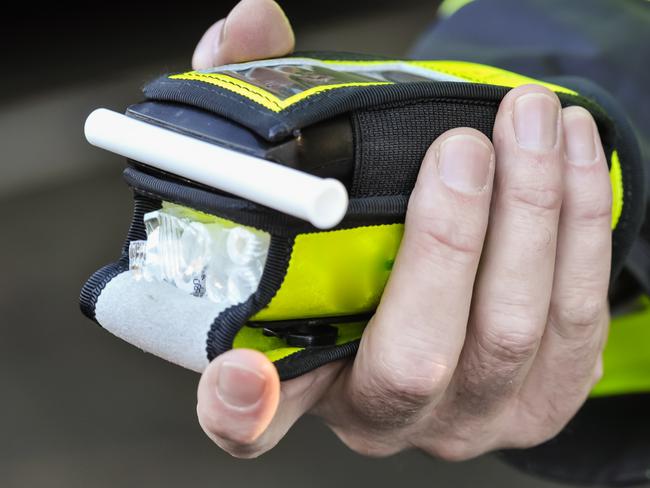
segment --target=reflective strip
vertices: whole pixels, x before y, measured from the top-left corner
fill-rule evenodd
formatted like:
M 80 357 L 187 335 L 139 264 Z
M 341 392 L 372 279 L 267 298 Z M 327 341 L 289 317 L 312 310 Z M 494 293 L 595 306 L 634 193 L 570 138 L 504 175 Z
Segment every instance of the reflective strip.
M 464 80 L 473 82 L 506 87 L 515 87 L 531 83 L 544 86 L 555 92 L 575 95 L 579 94 L 573 90 L 551 83 L 541 81 L 515 73 L 491 66 L 462 61 L 412 61 L 413 64 L 440 72 L 446 73 Z
M 279 112 L 292 105 L 315 94 L 342 87 L 379 85 L 392 84 L 391 82 L 356 82 L 317 86 L 303 91 L 285 99 L 278 98 L 269 92 L 257 86 L 229 76 L 221 73 L 209 73 L 190 72 L 171 76 L 170 79 L 179 79 L 199 81 L 221 87 L 253 101 L 274 112 Z
M 612 190 L 612 221 L 611 228 L 615 230 L 621 215 L 624 203 L 624 194 L 621 167 L 617 151 L 615 150 L 611 154 L 610 169 L 610 179 Z
M 634 393 L 650 392 L 650 301 L 649 297 L 644 297 L 640 304 L 643 308 L 639 311 L 620 317 L 614 318 L 611 323 L 607 345 L 604 352 L 604 376 L 592 391 L 591 396 L 607 396 Z
M 467 81 L 509 87 L 532 83 L 543 85 L 554 91 L 576 95 L 575 91 L 555 84 L 539 81 L 528 77 L 490 66 L 460 61 L 422 61 L 376 60 L 348 61 L 302 58 L 303 64 L 328 66 L 334 69 L 338 68 L 342 71 L 349 71 L 355 68 L 370 68 L 392 70 L 401 70 L 411 72 L 415 69 L 423 69 L 433 80 L 456 81 Z M 219 87 L 244 97 L 274 112 L 279 112 L 318 93 L 345 87 L 362 87 L 395 84 L 391 81 L 377 81 L 325 84 L 306 89 L 285 99 L 280 98 L 261 87 L 236 78 L 222 72 L 207 72 L 192 71 L 171 76 L 170 79 L 198 81 Z M 300 65 L 301 58 L 288 58 L 286 59 L 266 60 L 256 63 L 262 66 Z M 254 66 L 255 62 L 232 65 L 232 69 Z
M 268 305 L 254 316 L 251 320 L 282 320 L 298 318 L 350 315 L 371 311 L 376 308 L 391 271 L 403 233 L 404 224 L 391 224 L 298 235 L 295 241 L 286 276 L 278 292 Z

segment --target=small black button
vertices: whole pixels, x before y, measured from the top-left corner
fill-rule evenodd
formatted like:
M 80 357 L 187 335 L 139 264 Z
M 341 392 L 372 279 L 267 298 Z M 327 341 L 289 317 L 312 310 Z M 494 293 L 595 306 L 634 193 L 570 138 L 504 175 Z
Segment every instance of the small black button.
M 286 341 L 288 346 L 305 348 L 312 347 L 319 347 L 335 345 L 338 337 L 338 328 L 331 325 L 303 325 L 301 326 L 287 327 L 279 329 L 269 328 L 263 328 L 263 334 L 267 336 L 273 336 L 278 337 Z

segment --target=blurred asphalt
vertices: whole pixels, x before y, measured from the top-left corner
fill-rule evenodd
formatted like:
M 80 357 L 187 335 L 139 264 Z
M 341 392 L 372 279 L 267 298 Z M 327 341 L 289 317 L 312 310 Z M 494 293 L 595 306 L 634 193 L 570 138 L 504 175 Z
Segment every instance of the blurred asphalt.
M 127 103 L 137 101 L 139 85 L 150 76 L 188 62 L 178 54 L 178 46 L 191 45 L 201 32 L 193 28 L 193 34 L 154 49 L 171 49 L 169 60 L 162 52 L 149 59 L 141 51 L 124 52 L 124 69 L 116 51 L 103 53 L 111 71 L 103 74 L 96 68 L 89 80 L 70 81 L 62 74 L 51 87 L 20 85 L 0 110 L 0 145 L 3 149 L 0 184 L 2 227 L 0 275 L 0 486 L 4 488 L 61 487 L 173 487 L 184 486 L 344 487 L 348 486 L 539 487 L 561 486 L 527 477 L 488 457 L 458 464 L 439 462 L 413 451 L 385 459 L 367 459 L 348 451 L 316 418 L 304 418 L 273 451 L 252 462 L 236 460 L 223 453 L 204 436 L 195 419 L 195 392 L 198 376 L 144 353 L 104 332 L 80 314 L 76 301 L 82 283 L 94 270 L 117 257 L 130 217 L 130 193 L 121 180 L 121 159 L 87 147 L 82 138 L 83 117 L 93 108 L 101 105 L 123 110 Z M 402 53 L 433 16 L 433 6 L 406 1 L 400 10 L 363 15 L 363 20 L 324 21 L 320 24 L 297 24 L 299 47 L 356 50 L 392 54 Z M 13 53 L 16 63 L 29 63 Z M 43 58 L 45 67 L 53 60 Z

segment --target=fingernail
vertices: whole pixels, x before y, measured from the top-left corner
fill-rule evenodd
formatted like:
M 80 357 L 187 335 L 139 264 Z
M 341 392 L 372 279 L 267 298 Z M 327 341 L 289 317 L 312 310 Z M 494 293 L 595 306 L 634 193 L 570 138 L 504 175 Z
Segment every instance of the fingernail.
M 573 163 L 579 165 L 586 165 L 596 161 L 595 128 L 591 116 L 585 110 L 579 109 L 569 109 L 564 112 L 563 118 L 564 138 L 565 148 L 568 160 Z
M 559 112 L 559 104 L 550 96 L 540 93 L 531 93 L 520 96 L 514 103 L 514 126 L 516 138 L 520 147 L 536 150 L 549 150 L 556 145 Z
M 471 135 L 461 134 L 450 137 L 443 142 L 440 148 L 438 166 L 440 178 L 447 186 L 464 193 L 477 193 L 484 189 L 488 183 L 492 153 L 489 147 L 481 140 Z
M 229 406 L 240 409 L 253 406 L 260 401 L 266 386 L 265 377 L 254 371 L 231 362 L 224 362 L 219 367 L 217 382 L 217 392 L 219 397 Z

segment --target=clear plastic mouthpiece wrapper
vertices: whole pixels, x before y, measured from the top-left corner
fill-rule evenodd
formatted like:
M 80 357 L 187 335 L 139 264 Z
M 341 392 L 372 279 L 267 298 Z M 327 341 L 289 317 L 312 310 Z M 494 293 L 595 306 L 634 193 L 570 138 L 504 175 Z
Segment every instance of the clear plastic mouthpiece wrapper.
M 269 234 L 250 227 L 236 225 L 218 218 L 209 216 L 178 205 L 165 203 L 161 209 L 143 215 L 147 239 L 131 241 L 129 247 L 129 267 L 135 280 L 166 282 L 190 295 L 213 302 L 222 310 L 244 301 L 253 294 L 259 285 L 268 252 L 270 241 Z

